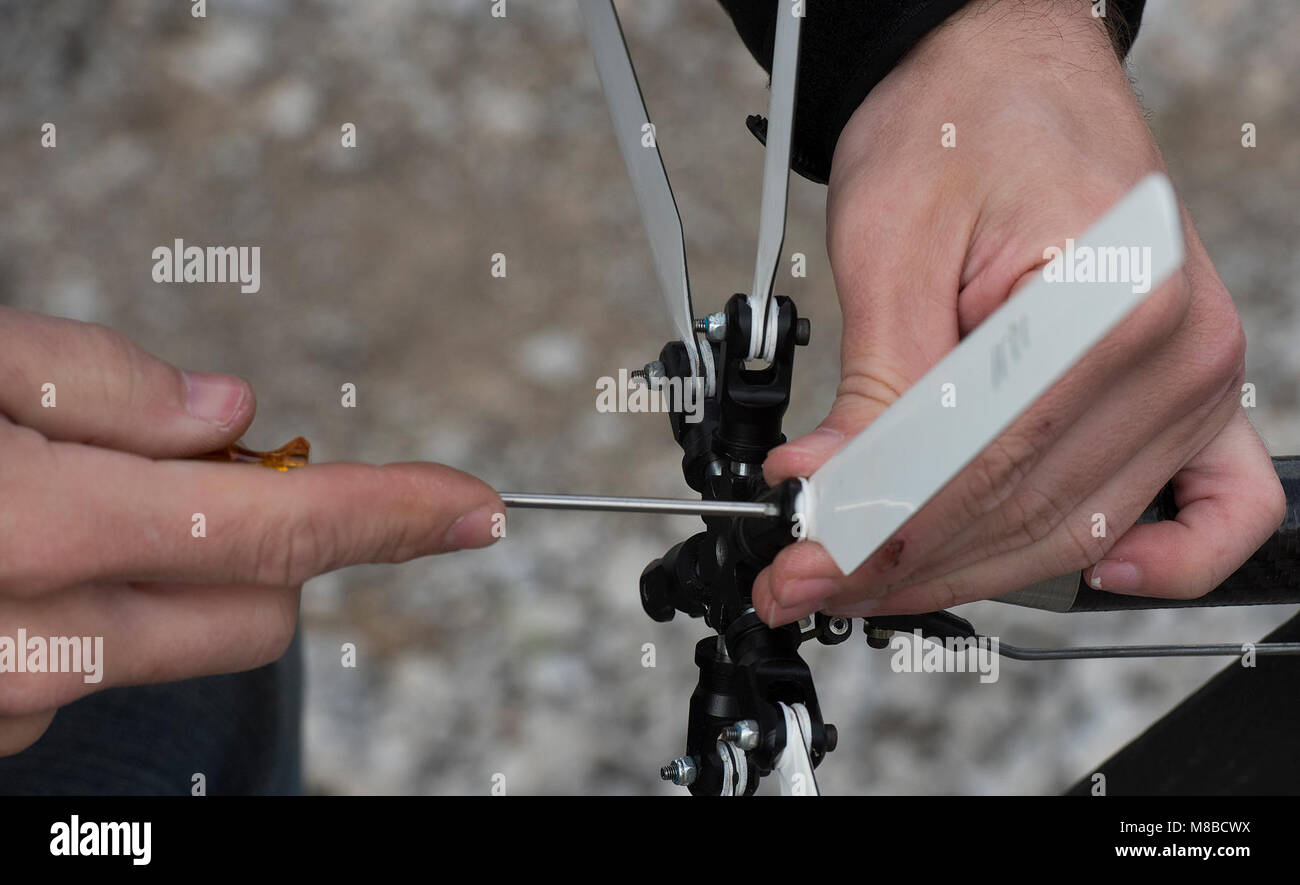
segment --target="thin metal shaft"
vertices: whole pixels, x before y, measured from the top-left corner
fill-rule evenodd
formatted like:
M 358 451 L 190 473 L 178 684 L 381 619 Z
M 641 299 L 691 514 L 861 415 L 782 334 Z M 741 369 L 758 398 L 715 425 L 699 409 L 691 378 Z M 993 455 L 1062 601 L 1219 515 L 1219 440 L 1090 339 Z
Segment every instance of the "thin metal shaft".
M 780 516 L 780 508 L 775 504 L 756 502 L 711 501 L 687 499 L 547 494 L 500 493 L 500 497 L 508 507 L 594 511 L 631 512 L 679 515 L 720 516 L 751 518 L 767 518 Z
M 1111 658 L 1209 656 L 1241 656 L 1245 651 L 1242 644 L 1196 645 L 1149 645 L 1085 647 L 1050 649 L 1030 649 L 999 643 L 998 652 L 1009 659 L 1030 661 Z M 1300 642 L 1284 643 L 1254 643 L 1254 649 L 1257 655 L 1300 655 Z

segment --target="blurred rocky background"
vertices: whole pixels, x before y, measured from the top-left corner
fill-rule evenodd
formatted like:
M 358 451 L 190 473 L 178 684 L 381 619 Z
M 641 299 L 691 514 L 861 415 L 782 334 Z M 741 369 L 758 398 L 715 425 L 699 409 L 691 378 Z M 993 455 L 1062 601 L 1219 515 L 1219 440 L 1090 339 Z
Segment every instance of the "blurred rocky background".
M 176 365 L 245 375 L 260 395 L 249 445 L 268 448 L 303 433 L 319 459 L 442 460 L 504 489 L 674 495 L 686 492 L 664 416 L 597 414 L 594 380 L 653 358 L 668 335 L 642 231 L 572 2 L 509 0 L 507 18 L 492 18 L 489 0 L 209 0 L 203 21 L 181 0 L 0 2 L 0 303 L 113 325 Z M 516 513 L 507 539 L 491 550 L 405 564 L 351 569 L 310 582 L 303 598 L 309 677 L 305 735 L 309 788 L 322 793 L 485 793 L 500 772 L 510 793 L 668 793 L 656 770 L 682 749 L 699 622 L 652 623 L 640 610 L 636 587 L 641 567 L 697 528 L 693 519 Z M 1300 127 L 1294 85 L 1300 78 L 1300 6 L 1263 0 L 1151 0 L 1131 67 L 1176 181 L 1245 320 L 1259 405 L 1251 415 L 1275 453 L 1299 453 Z M 970 676 L 899 676 L 859 638 L 841 647 L 808 647 L 827 719 L 840 726 L 840 747 L 818 771 L 826 793 L 1042 793 L 1064 789 L 1218 669 L 1215 660 L 1003 664 L 999 683 L 979 687 Z M 750 282 L 763 154 L 742 121 L 767 107 L 766 81 L 712 1 L 647 0 L 620 4 L 628 37 L 685 223 L 697 307 L 713 309 Z M 984 603 L 960 611 L 987 631 L 1024 645 L 1257 638 L 1289 614 L 1281 609 L 1061 616 Z M 813 346 L 801 352 L 788 431 L 806 431 L 826 412 L 836 383 L 839 322 L 824 247 L 824 189 L 793 179 L 786 250 L 808 254 L 808 277 L 779 283 L 814 321 Z M 152 249 L 180 237 L 192 244 L 261 245 L 262 291 L 152 283 Z M 57 123 L 57 150 L 40 148 L 40 125 Z M 341 643 L 358 645 L 359 667 L 340 667 Z M 340 385 L 356 383 L 358 408 L 340 408 Z M 1257 124 L 1258 148 L 1241 148 L 1242 123 Z M 357 148 L 340 147 L 342 124 L 356 124 Z M 495 252 L 507 256 L 507 277 L 489 275 Z M 657 667 L 642 668 L 643 644 L 655 644 Z

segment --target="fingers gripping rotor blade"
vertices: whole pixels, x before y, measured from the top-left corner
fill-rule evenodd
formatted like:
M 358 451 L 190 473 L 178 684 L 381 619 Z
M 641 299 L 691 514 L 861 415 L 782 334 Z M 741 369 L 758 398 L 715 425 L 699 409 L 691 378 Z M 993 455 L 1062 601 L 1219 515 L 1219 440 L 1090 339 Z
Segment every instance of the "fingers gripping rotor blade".
M 777 266 L 780 261 L 786 222 L 789 170 L 801 18 L 798 14 L 801 4 L 793 4 L 786 0 L 779 1 L 772 68 L 759 232 L 753 287 L 748 298 L 751 328 L 750 358 L 771 361 L 775 347 L 775 330 L 769 320 L 772 291 Z
M 686 348 L 694 376 L 701 375 L 700 355 L 693 327 L 694 317 L 689 288 L 682 224 L 657 144 L 654 129 L 649 119 L 612 0 L 579 0 L 590 46 L 611 116 L 617 141 L 628 171 L 651 247 L 656 272 L 674 329 Z
M 806 482 L 801 510 L 807 536 L 820 542 L 846 574 L 857 568 L 1073 365 L 1183 263 L 1183 245 L 1179 216 L 1171 184 L 1162 174 L 1152 174 L 1145 179 L 1072 245 L 1072 251 L 1054 259 L 1061 274 L 1043 274 L 1019 291 Z M 1084 249 L 1094 256 L 1116 255 L 1118 249 L 1147 264 L 1146 287 L 1127 281 L 1077 281 L 1071 266 Z M 956 385 L 957 408 L 945 408 L 942 395 L 944 384 Z

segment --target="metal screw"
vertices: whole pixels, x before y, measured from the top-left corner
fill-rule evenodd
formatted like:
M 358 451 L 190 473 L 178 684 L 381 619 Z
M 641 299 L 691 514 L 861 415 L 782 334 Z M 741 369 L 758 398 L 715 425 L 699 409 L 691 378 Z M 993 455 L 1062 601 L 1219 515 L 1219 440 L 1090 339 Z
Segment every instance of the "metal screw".
M 693 322 L 693 327 L 696 332 L 703 332 L 709 340 L 716 343 L 724 340 L 726 333 L 726 316 L 724 312 L 718 312 L 703 318 L 696 318 Z
M 757 747 L 759 738 L 758 723 L 754 720 L 740 720 L 730 726 L 725 727 L 721 730 L 718 740 L 726 742 L 731 742 L 746 750 L 751 750 Z
M 646 364 L 642 369 L 632 370 L 629 374 L 629 378 L 638 378 L 645 379 L 648 383 L 664 375 L 664 365 L 659 361 L 654 361 Z
M 670 781 L 679 786 L 688 786 L 694 783 L 698 774 L 694 757 L 684 756 L 676 759 L 661 768 L 660 773 L 661 780 Z
M 846 619 L 842 617 L 833 617 L 829 620 L 828 627 L 830 633 L 836 636 L 842 636 L 846 634 L 850 628 L 850 622 Z

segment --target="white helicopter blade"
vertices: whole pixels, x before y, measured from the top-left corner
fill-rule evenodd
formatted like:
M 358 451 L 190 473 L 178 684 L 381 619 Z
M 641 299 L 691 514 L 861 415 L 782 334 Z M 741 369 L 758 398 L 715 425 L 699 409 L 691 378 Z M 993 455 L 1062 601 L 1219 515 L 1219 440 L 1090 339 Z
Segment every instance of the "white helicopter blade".
M 614 127 L 616 138 L 634 190 L 650 245 L 661 291 L 676 333 L 686 348 L 694 376 L 701 376 L 700 354 L 693 326 L 694 316 L 690 294 L 682 223 L 612 0 L 579 0 L 590 46 Z
M 780 261 L 786 222 L 789 172 L 801 20 L 797 5 L 779 0 L 772 67 L 759 231 L 753 286 L 747 298 L 750 312 L 751 339 L 749 358 L 771 362 L 775 349 L 775 330 L 769 316 L 775 273 Z
M 821 543 L 844 574 L 856 569 L 1090 349 L 1181 265 L 1184 256 L 1180 220 L 1172 187 L 1163 174 L 1151 174 L 1142 181 L 1066 251 L 1060 267 L 1069 267 L 1068 281 L 1050 281 L 1042 275 L 1016 293 L 869 426 L 808 479 L 798 508 L 806 536 Z M 1094 257 L 1117 255 L 1110 248 L 1138 254 L 1147 266 L 1149 289 L 1137 293 L 1133 282 L 1073 282 L 1075 257 L 1090 249 Z M 955 385 L 956 407 L 942 405 L 945 384 Z

